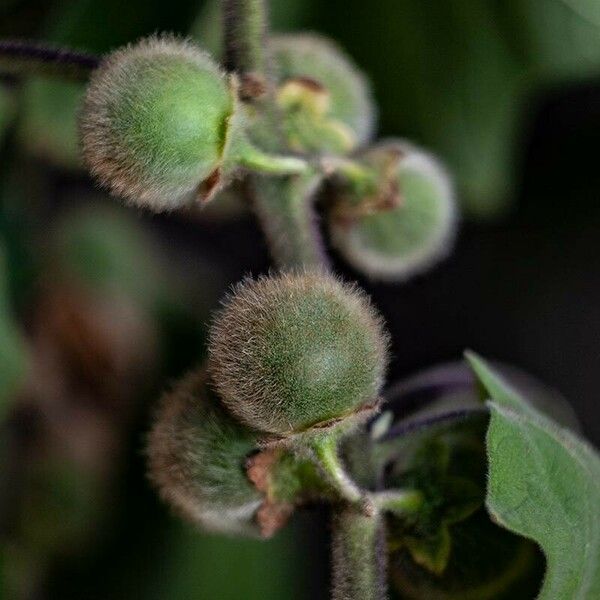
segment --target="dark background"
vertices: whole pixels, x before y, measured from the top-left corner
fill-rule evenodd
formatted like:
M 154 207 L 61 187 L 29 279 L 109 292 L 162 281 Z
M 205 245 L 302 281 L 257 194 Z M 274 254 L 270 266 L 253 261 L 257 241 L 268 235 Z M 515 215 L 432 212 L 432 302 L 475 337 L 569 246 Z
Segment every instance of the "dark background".
M 598 162 L 600 135 L 600 28 L 582 19 L 559 0 L 466 1 L 350 0 L 273 2 L 273 20 L 281 30 L 314 29 L 336 38 L 371 77 L 380 108 L 380 136 L 403 135 L 440 153 L 455 173 L 464 215 L 456 249 L 449 259 L 426 275 L 402 285 L 369 284 L 338 261 L 339 271 L 365 286 L 385 316 L 393 338 L 390 381 L 424 367 L 459 357 L 465 348 L 523 368 L 561 391 L 571 402 L 589 439 L 600 446 L 600 408 L 596 392 L 600 359 L 600 173 Z M 193 532 L 169 515 L 146 484 L 140 447 L 152 401 L 161 388 L 200 359 L 208 313 L 228 286 L 246 274 L 265 272 L 270 264 L 262 237 L 251 218 L 190 220 L 177 215 L 160 217 L 136 214 L 172 266 L 196 282 L 189 311 L 169 322 L 167 363 L 124 434 L 127 451 L 115 467 L 117 484 L 106 504 L 103 531 L 74 556 L 57 551 L 35 579 L 27 567 L 19 577 L 35 580 L 33 598 L 143 598 L 327 598 L 327 521 L 319 510 L 296 518 L 291 528 L 269 543 L 222 539 Z M 36 2 L 7 0 L 0 9 L 0 36 L 47 38 L 98 53 L 159 29 L 186 33 L 201 11 L 195 2 L 176 0 L 154 7 L 138 1 Z M 17 95 L 15 121 L 7 126 L 2 150 L 3 176 L 10 179 L 15 171 L 37 174 L 43 181 L 28 188 L 24 219 L 40 229 L 80 201 L 114 205 L 114 200 L 90 198 L 91 182 L 51 152 L 39 152 L 20 137 L 26 102 L 21 84 L 9 79 L 4 84 Z M 40 291 L 35 276 L 22 275 L 28 265 L 15 250 L 12 254 L 14 305 L 25 331 L 31 329 L 28 301 Z M 214 17 L 198 21 L 193 30 L 209 38 L 219 24 Z M 30 436 L 30 423 L 16 410 L 20 437 Z M 71 516 L 57 513 L 57 529 Z

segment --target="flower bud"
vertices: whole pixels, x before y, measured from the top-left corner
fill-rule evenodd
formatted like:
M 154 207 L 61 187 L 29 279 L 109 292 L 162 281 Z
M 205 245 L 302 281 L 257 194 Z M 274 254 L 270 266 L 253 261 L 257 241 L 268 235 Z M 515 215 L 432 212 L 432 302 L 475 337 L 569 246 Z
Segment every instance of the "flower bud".
M 369 151 L 364 157 L 365 162 L 381 172 L 387 197 L 382 199 L 354 198 L 351 193 L 335 201 L 333 210 L 330 216 L 330 231 L 333 244 L 353 267 L 374 279 L 389 280 L 403 280 L 426 270 L 448 253 L 453 242 L 457 219 L 457 210 L 452 185 L 444 169 L 432 156 L 405 142 L 386 142 Z M 395 164 L 390 157 L 397 157 Z M 388 194 L 393 189 L 393 197 Z
M 81 118 L 80 127 L 85 161 L 93 174 L 114 193 L 136 204 L 156 210 L 174 209 L 188 201 L 209 182 L 211 187 L 220 177 L 220 171 L 233 129 L 234 97 L 228 82 L 215 63 L 199 49 L 189 43 L 168 36 L 149 38 L 117 51 L 108 57 L 94 74 L 87 91 Z
M 370 87 L 366 78 L 339 47 L 332 41 L 318 35 L 305 33 L 301 34 L 275 36 L 271 43 L 277 79 L 284 88 L 290 80 L 296 83 L 313 81 L 324 89 L 327 94 L 327 115 L 331 128 L 339 130 L 340 137 L 348 131 L 353 135 L 353 147 L 364 144 L 372 136 L 375 119 L 375 110 Z M 319 138 L 313 140 L 314 147 L 308 147 L 307 150 L 319 149 Z M 315 94 L 315 99 L 324 102 L 323 95 Z M 305 100 L 310 94 L 307 88 L 304 92 Z M 289 100 L 289 85 L 284 97 Z
M 288 146 L 299 153 L 314 151 L 326 153 L 345 154 L 353 150 L 357 142 L 355 134 L 350 127 L 341 121 L 331 117 L 331 93 L 317 81 L 305 78 L 299 78 L 289 79 L 280 86 L 276 99 L 284 117 L 284 130 Z
M 244 468 L 248 457 L 256 447 L 256 434 L 233 420 L 206 386 L 205 372 L 195 372 L 186 377 L 164 396 L 148 441 L 149 476 L 158 489 L 161 496 L 185 517 L 206 529 L 226 533 L 259 534 L 258 527 L 253 520 L 262 502 L 261 495 L 246 476 Z
M 247 424 L 264 432 L 285 436 L 311 428 L 332 425 L 376 403 L 385 368 L 387 340 L 382 321 L 366 297 L 356 288 L 329 276 L 315 272 L 304 272 L 247 280 L 237 287 L 216 319 L 210 334 L 209 349 L 209 366 L 213 384 L 229 410 Z

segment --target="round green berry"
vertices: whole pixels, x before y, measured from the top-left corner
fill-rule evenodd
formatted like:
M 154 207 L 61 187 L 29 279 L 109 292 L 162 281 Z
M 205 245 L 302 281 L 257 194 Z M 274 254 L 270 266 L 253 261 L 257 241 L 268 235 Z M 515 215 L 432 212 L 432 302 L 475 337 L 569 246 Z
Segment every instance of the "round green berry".
M 192 44 L 170 37 L 152 37 L 112 53 L 94 74 L 87 91 L 80 122 L 84 158 L 92 173 L 114 193 L 136 204 L 158 210 L 174 209 L 189 201 L 207 179 L 217 176 L 225 148 L 235 102 L 228 81 L 211 59 Z
M 370 86 L 366 78 L 345 53 L 332 41 L 322 36 L 310 33 L 274 36 L 270 44 L 277 81 L 282 87 L 288 82 L 313 82 L 322 87 L 329 97 L 327 101 L 327 115 L 332 131 L 327 131 L 328 135 L 333 135 L 336 128 L 340 137 L 344 137 L 340 125 L 344 126 L 353 134 L 355 146 L 365 144 L 372 137 L 375 121 L 375 109 Z M 324 126 L 318 129 L 323 136 Z M 305 89 L 306 95 L 311 90 Z
M 443 167 L 429 154 L 405 142 L 387 142 L 369 151 L 364 158 L 365 162 L 376 168 L 379 161 L 390 164 L 385 155 L 390 153 L 398 157 L 397 166 L 391 175 L 391 183 L 398 196 L 392 207 L 387 206 L 348 218 L 344 214 L 344 200 L 334 208 L 330 217 L 330 231 L 333 244 L 350 264 L 373 279 L 392 280 L 403 280 L 424 271 L 446 256 L 452 246 L 457 222 L 457 209 L 451 182 Z M 360 204 L 360 199 L 354 199 L 352 211 L 356 212 L 356 206 Z
M 286 274 L 245 281 L 237 287 L 216 319 L 210 334 L 209 351 L 210 355 L 209 366 L 213 384 L 229 410 L 247 424 L 261 431 L 284 436 L 340 420 L 376 402 L 382 382 L 386 363 L 387 337 L 381 320 L 366 297 L 356 288 L 327 275 L 316 272 Z
M 207 387 L 205 372 L 199 371 L 187 376 L 163 397 L 148 442 L 149 476 L 164 499 L 186 518 L 206 529 L 226 533 L 259 534 L 259 529 L 254 517 L 262 502 L 262 496 L 245 475 L 245 462 L 257 445 L 256 434 L 234 420 L 225 410 Z

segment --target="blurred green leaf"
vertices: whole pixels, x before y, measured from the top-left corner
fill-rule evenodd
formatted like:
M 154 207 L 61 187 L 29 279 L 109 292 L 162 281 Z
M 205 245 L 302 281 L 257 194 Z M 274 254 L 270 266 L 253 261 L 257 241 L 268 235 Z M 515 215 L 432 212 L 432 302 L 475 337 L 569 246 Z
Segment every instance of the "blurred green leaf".
M 79 146 L 77 134 L 77 114 L 83 97 L 84 87 L 82 83 L 36 79 L 32 79 L 24 84 L 21 106 L 22 117 L 18 131 L 18 137 L 21 144 L 34 156 L 60 167 L 70 169 L 81 168 L 82 164 L 79 154 Z
M 417 450 L 407 466 L 402 466 L 402 459 L 388 465 L 389 477 L 388 485 L 393 487 L 417 489 L 423 493 L 425 500 L 422 510 L 410 521 L 404 522 L 390 517 L 391 526 L 390 543 L 392 548 L 397 550 L 406 545 L 414 561 L 439 576 L 444 572 L 450 559 L 452 548 L 451 526 L 467 519 L 482 506 L 484 495 L 482 483 L 483 469 L 473 468 L 473 464 L 483 464 L 483 447 L 476 429 L 461 424 L 424 441 Z
M 595 0 L 564 0 L 562 1 L 583 17 L 600 26 L 600 4 Z
M 304 569 L 306 559 L 297 539 L 298 527 L 287 528 L 268 541 L 232 538 L 201 533 L 187 526 L 178 526 L 169 546 L 170 550 L 161 568 L 160 581 L 153 583 L 153 588 L 146 597 L 150 600 L 168 598 L 178 599 L 191 598 L 227 600 L 279 600 L 292 597 L 307 598 L 307 590 L 302 582 L 306 580 Z
M 124 208 L 89 204 L 71 211 L 64 216 L 57 225 L 53 237 L 53 250 L 57 271 L 104 293 L 108 290 L 130 296 L 139 302 L 151 306 L 169 292 L 161 266 L 159 251 L 143 226 L 132 212 Z
M 588 444 L 540 413 L 522 397 L 485 361 L 470 353 L 468 359 L 475 373 L 490 396 L 491 421 L 487 436 L 489 471 L 486 505 L 495 520 L 508 529 L 539 543 L 547 558 L 547 571 L 539 599 L 554 600 L 558 598 L 587 599 L 600 597 L 600 457 Z
M 173 0 L 168 3 L 149 3 L 144 0 L 130 0 L 124 3 L 119 0 L 72 0 L 59 3 L 49 16 L 45 33 L 41 36 L 46 42 L 101 54 L 158 30 L 171 30 L 185 27 L 191 0 Z M 37 79 L 26 82 L 23 90 L 19 140 L 30 153 L 62 168 L 81 169 L 77 131 L 77 115 L 86 85 L 77 83 Z
M 482 507 L 468 519 L 451 527 L 452 547 L 447 567 L 442 574 L 437 575 L 413 561 L 409 552 L 395 552 L 390 557 L 390 574 L 392 585 L 393 597 L 405 600 L 427 599 L 446 600 L 508 600 L 533 598 L 539 586 L 540 572 L 540 557 L 534 544 L 494 524 Z
M 521 139 L 519 130 L 530 115 L 528 101 L 547 84 L 584 77 L 592 77 L 600 73 L 600 30 L 594 24 L 582 18 L 561 0 L 453 0 L 427 3 L 420 0 L 382 0 L 375 11 L 365 8 L 363 14 L 353 17 L 361 24 L 347 27 L 347 21 L 332 23 L 332 27 L 356 52 L 362 66 L 373 77 L 386 132 L 408 137 L 440 154 L 456 177 L 460 200 L 468 216 L 484 219 L 500 217 L 510 206 L 517 180 Z
M 1 244 L 0 247 L 0 422 L 10 408 L 10 402 L 21 386 L 27 373 L 28 365 L 28 354 L 22 334 L 13 318 L 10 304 L 8 288 L 8 277 L 5 253 Z
M 583 18 L 568 5 L 577 3 L 577 0 L 506 0 L 497 8 L 499 21 L 507 24 L 504 37 L 514 53 L 520 57 L 529 91 L 536 92 L 543 84 L 596 76 L 600 71 L 600 30 L 597 25 Z
M 12 121 L 15 111 L 15 104 L 12 92 L 4 85 L 0 83 L 0 139 L 2 139 L 4 133 Z

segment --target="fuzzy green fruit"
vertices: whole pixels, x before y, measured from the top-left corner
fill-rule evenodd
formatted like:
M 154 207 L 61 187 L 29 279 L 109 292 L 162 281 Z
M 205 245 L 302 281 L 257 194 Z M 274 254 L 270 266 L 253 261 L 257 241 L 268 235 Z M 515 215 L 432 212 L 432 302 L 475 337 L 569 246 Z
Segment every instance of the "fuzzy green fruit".
M 366 297 L 356 288 L 324 274 L 308 272 L 281 275 L 246 281 L 237 287 L 218 316 L 211 330 L 209 346 L 209 366 L 214 386 L 230 411 L 249 425 L 261 431 L 284 436 L 343 419 L 374 403 L 377 399 L 384 373 L 386 361 L 387 337 L 381 320 Z
M 203 183 L 218 177 L 231 132 L 234 98 L 228 82 L 215 63 L 202 51 L 189 43 L 166 36 L 149 38 L 117 51 L 108 57 L 93 76 L 86 94 L 80 125 L 84 158 L 92 173 L 114 193 L 135 204 L 157 210 L 176 209 L 200 192 Z
M 257 445 L 257 437 L 255 433 L 233 420 L 206 386 L 206 375 L 200 371 L 189 375 L 176 385 L 174 389 L 163 397 L 148 443 L 149 477 L 157 487 L 162 497 L 186 518 L 206 529 L 225 533 L 259 535 L 259 529 L 254 519 L 263 497 L 245 475 L 244 464 Z
M 375 109 L 370 86 L 366 78 L 353 63 L 349 57 L 332 41 L 317 34 L 304 33 L 299 34 L 274 36 L 270 44 L 277 81 L 282 85 L 291 80 L 302 82 L 311 80 L 322 87 L 328 95 L 327 114 L 330 126 L 325 129 L 330 136 L 337 130 L 342 138 L 341 125 L 351 132 L 354 138 L 353 146 L 361 146 L 372 137 L 375 121 Z M 307 150 L 319 149 L 320 141 L 318 137 L 310 144 L 304 139 Z M 323 135 L 324 124 L 315 129 L 316 134 Z M 305 126 L 303 135 L 308 135 Z
M 452 247 L 457 221 L 457 210 L 453 189 L 449 178 L 442 166 L 429 154 L 403 141 L 391 141 L 379 145 L 372 149 L 363 157 L 366 164 L 378 169 L 380 164 L 390 165 L 389 155 L 398 156 L 397 165 L 387 177 L 391 179 L 389 187 L 396 189 L 397 199 L 389 205 L 376 206 L 378 202 L 371 202 L 376 210 L 367 210 L 360 214 L 360 205 L 369 206 L 369 199 L 353 198 L 351 193 L 334 203 L 334 208 L 330 216 L 330 231 L 333 244 L 350 264 L 358 270 L 374 279 L 389 280 L 404 280 L 427 269 L 446 256 Z

